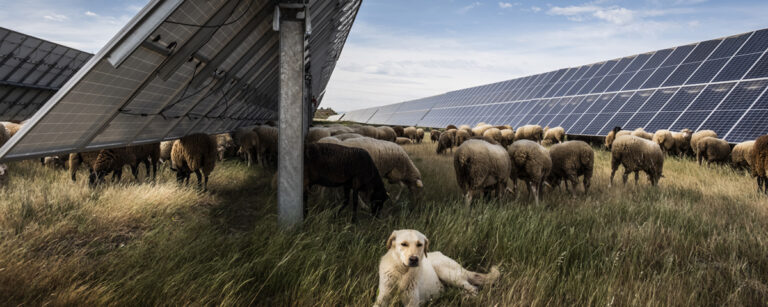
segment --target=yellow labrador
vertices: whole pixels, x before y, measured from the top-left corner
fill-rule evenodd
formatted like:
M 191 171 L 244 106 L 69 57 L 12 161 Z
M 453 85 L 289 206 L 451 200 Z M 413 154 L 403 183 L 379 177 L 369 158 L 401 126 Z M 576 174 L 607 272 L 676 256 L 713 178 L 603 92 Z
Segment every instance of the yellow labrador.
M 477 293 L 478 286 L 492 283 L 501 275 L 495 265 L 488 274 L 484 274 L 468 271 L 455 261 L 439 252 L 428 252 L 429 240 L 421 232 L 414 230 L 396 230 L 390 236 L 386 244 L 388 251 L 380 260 L 379 269 L 379 291 L 375 306 L 388 306 L 391 298 L 398 290 L 401 294 L 402 303 L 406 306 L 417 306 L 435 297 L 442 291 L 443 283 L 453 286 L 462 288 L 473 294 Z

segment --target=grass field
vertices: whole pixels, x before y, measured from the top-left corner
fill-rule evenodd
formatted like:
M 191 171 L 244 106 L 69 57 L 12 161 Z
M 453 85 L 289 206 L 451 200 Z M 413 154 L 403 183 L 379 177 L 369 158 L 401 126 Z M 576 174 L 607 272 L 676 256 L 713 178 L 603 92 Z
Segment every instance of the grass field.
M 433 143 L 405 146 L 424 176 L 425 189 L 420 198 L 388 206 L 381 218 L 372 218 L 364 209 L 355 225 L 348 211 L 336 216 L 337 202 L 310 197 L 310 215 L 301 229 L 290 233 L 277 232 L 275 194 L 270 186 L 271 176 L 256 165 L 250 169 L 235 159 L 216 166 L 206 193 L 177 185 L 171 172 L 165 168 L 156 185 L 135 183 L 126 175 L 122 183 L 89 190 L 84 170 L 75 184 L 70 181 L 65 171 L 46 169 L 31 161 L 12 164 L 10 186 L 0 191 L 0 305 L 202 305 L 323 306 L 372 305 L 376 295 L 378 259 L 385 253 L 384 243 L 392 229 L 415 228 L 429 236 L 432 250 L 439 250 L 473 270 L 484 271 L 498 263 L 503 273 L 498 283 L 473 297 L 453 288 L 431 304 L 444 306 L 461 305 L 495 306 L 532 305 L 742 305 L 768 305 L 768 198 L 756 194 L 754 179 L 725 167 L 709 168 L 697 166 L 693 161 L 668 158 L 659 187 L 653 188 L 642 175 L 640 185 L 617 186 L 608 190 L 609 152 L 596 151 L 596 170 L 590 194 L 573 197 L 561 191 L 548 192 L 538 207 L 527 200 L 524 188 L 521 197 L 475 204 L 471 209 L 465 208 L 455 182 L 451 156 L 435 156 Z

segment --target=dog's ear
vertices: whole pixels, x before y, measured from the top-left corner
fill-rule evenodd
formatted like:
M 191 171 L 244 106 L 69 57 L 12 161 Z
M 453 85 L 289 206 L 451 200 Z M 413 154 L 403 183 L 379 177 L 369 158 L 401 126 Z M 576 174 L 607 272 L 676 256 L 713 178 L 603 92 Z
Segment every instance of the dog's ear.
M 424 247 L 424 257 L 426 258 L 429 251 L 429 241 L 425 236 L 424 238 L 424 242 L 425 240 Z
M 391 249 L 392 247 L 393 242 L 396 238 L 396 231 L 393 231 L 386 242 L 386 246 L 387 250 Z

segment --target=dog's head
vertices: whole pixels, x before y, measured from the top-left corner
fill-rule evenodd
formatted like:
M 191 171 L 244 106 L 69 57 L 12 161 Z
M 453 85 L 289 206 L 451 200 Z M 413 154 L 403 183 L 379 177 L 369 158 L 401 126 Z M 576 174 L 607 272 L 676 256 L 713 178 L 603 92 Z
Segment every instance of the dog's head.
M 415 230 L 395 230 L 390 236 L 386 244 L 388 250 L 394 251 L 396 256 L 404 266 L 411 267 L 417 267 L 421 262 L 422 257 L 426 257 L 428 252 L 429 242 L 425 235 Z

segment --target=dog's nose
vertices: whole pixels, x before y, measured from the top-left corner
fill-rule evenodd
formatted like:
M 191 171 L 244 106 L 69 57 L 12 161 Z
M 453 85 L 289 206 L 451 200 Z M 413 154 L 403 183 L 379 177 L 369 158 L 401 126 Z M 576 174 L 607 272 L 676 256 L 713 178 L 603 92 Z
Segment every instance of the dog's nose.
M 409 257 L 409 266 L 416 267 L 414 266 L 418 266 L 418 261 L 419 261 L 418 257 L 414 256 L 410 256 L 412 257 Z

